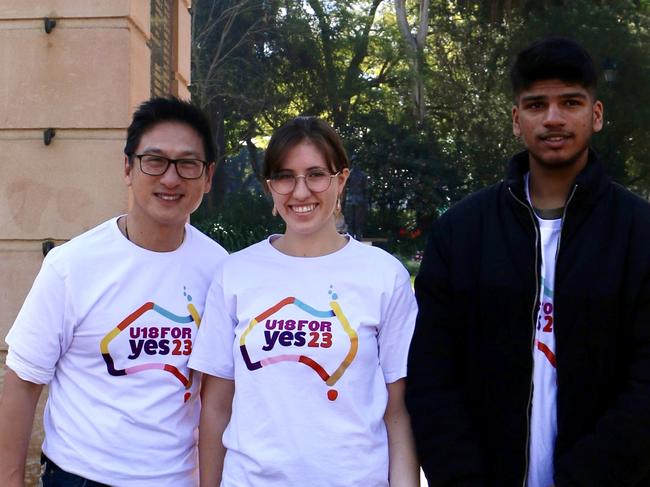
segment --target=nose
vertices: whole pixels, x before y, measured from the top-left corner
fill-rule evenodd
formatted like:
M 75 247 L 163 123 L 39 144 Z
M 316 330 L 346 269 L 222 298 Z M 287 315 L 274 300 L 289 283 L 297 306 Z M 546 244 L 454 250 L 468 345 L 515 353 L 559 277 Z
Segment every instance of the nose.
M 166 171 L 160 177 L 161 183 L 169 187 L 172 187 L 178 185 L 182 179 L 178 173 L 177 167 L 175 162 L 171 162 L 168 167 Z
M 293 192 L 293 196 L 296 198 L 303 198 L 309 196 L 311 193 L 306 183 L 306 179 L 303 175 L 295 178 L 295 186 Z
M 553 126 L 564 125 L 565 121 L 563 112 L 560 106 L 554 103 L 550 103 L 546 111 L 544 119 L 544 124 L 548 126 Z

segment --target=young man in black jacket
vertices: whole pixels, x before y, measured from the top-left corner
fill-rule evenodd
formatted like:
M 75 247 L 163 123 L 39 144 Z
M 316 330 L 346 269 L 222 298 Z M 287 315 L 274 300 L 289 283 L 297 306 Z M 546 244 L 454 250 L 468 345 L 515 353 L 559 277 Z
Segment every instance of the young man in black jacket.
M 512 110 L 513 131 L 528 149 L 510 159 L 506 179 L 463 200 L 435 222 L 415 286 L 420 310 L 410 353 L 407 397 L 421 463 L 431 486 L 563 487 L 568 486 L 650 486 L 650 204 L 609 180 L 599 159 L 589 148 L 590 137 L 603 126 L 603 106 L 596 98 L 596 70 L 588 53 L 576 42 L 561 38 L 550 38 L 535 43 L 519 53 L 510 71 L 516 103 Z

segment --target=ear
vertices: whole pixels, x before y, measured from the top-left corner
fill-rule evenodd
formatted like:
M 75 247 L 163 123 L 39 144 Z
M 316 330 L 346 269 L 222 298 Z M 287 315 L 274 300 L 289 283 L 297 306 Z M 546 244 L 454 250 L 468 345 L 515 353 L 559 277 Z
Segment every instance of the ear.
M 512 108 L 512 125 L 513 133 L 515 137 L 520 137 L 521 135 L 521 130 L 519 122 L 519 112 L 518 105 L 514 105 Z
M 342 194 L 345 187 L 345 185 L 350 174 L 350 170 L 347 168 L 343 168 L 345 169 L 342 169 L 337 177 L 337 180 L 339 185 L 338 196 L 340 197 Z
M 604 120 L 604 107 L 601 101 L 597 100 L 594 104 L 592 110 L 593 115 L 592 116 L 592 126 L 593 132 L 599 132 L 603 128 Z
M 132 185 L 132 175 L 133 167 L 129 162 L 129 157 L 125 155 L 124 162 L 124 179 L 125 183 L 128 187 Z
M 206 168 L 205 180 L 204 191 L 205 194 L 209 193 L 212 185 L 212 181 L 216 168 L 216 163 L 212 162 L 212 163 L 208 164 Z

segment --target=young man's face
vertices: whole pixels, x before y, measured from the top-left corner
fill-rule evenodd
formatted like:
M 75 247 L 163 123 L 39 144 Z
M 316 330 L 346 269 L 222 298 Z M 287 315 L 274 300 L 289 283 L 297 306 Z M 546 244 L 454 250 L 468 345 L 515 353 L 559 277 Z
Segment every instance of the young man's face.
M 516 104 L 512 110 L 514 136 L 521 137 L 530 154 L 530 163 L 546 169 L 563 168 L 574 165 L 585 166 L 588 156 L 588 148 L 592 134 L 601 130 L 603 123 L 603 104 L 595 100 L 585 88 L 578 84 L 566 83 L 558 79 L 540 80 L 518 95 Z
M 184 179 L 180 177 L 175 166 L 172 163 L 162 175 L 152 176 L 142 172 L 140 161 L 135 155 L 148 154 L 161 156 L 172 159 L 196 159 L 205 161 L 204 145 L 200 135 L 190 126 L 182 122 L 166 121 L 154 125 L 143 134 L 137 147 L 131 165 L 125 159 L 125 182 L 132 190 L 133 204 L 129 214 L 153 228 L 175 226 L 182 228 L 189 216 L 200 204 L 204 193 L 210 190 L 215 164 L 211 164 L 204 168 L 203 175 L 197 179 Z

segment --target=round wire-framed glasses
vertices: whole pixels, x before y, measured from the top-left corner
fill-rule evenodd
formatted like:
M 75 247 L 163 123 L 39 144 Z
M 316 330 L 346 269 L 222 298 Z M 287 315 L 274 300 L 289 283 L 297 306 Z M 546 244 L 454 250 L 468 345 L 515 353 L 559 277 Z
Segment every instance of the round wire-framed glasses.
M 296 175 L 292 173 L 278 173 L 265 180 L 271 189 L 277 193 L 283 195 L 293 192 L 297 184 L 297 180 L 303 178 L 308 189 L 315 193 L 325 192 L 331 185 L 331 181 L 340 174 L 340 171 L 334 174 L 330 174 L 323 171 L 313 171 L 302 175 Z

